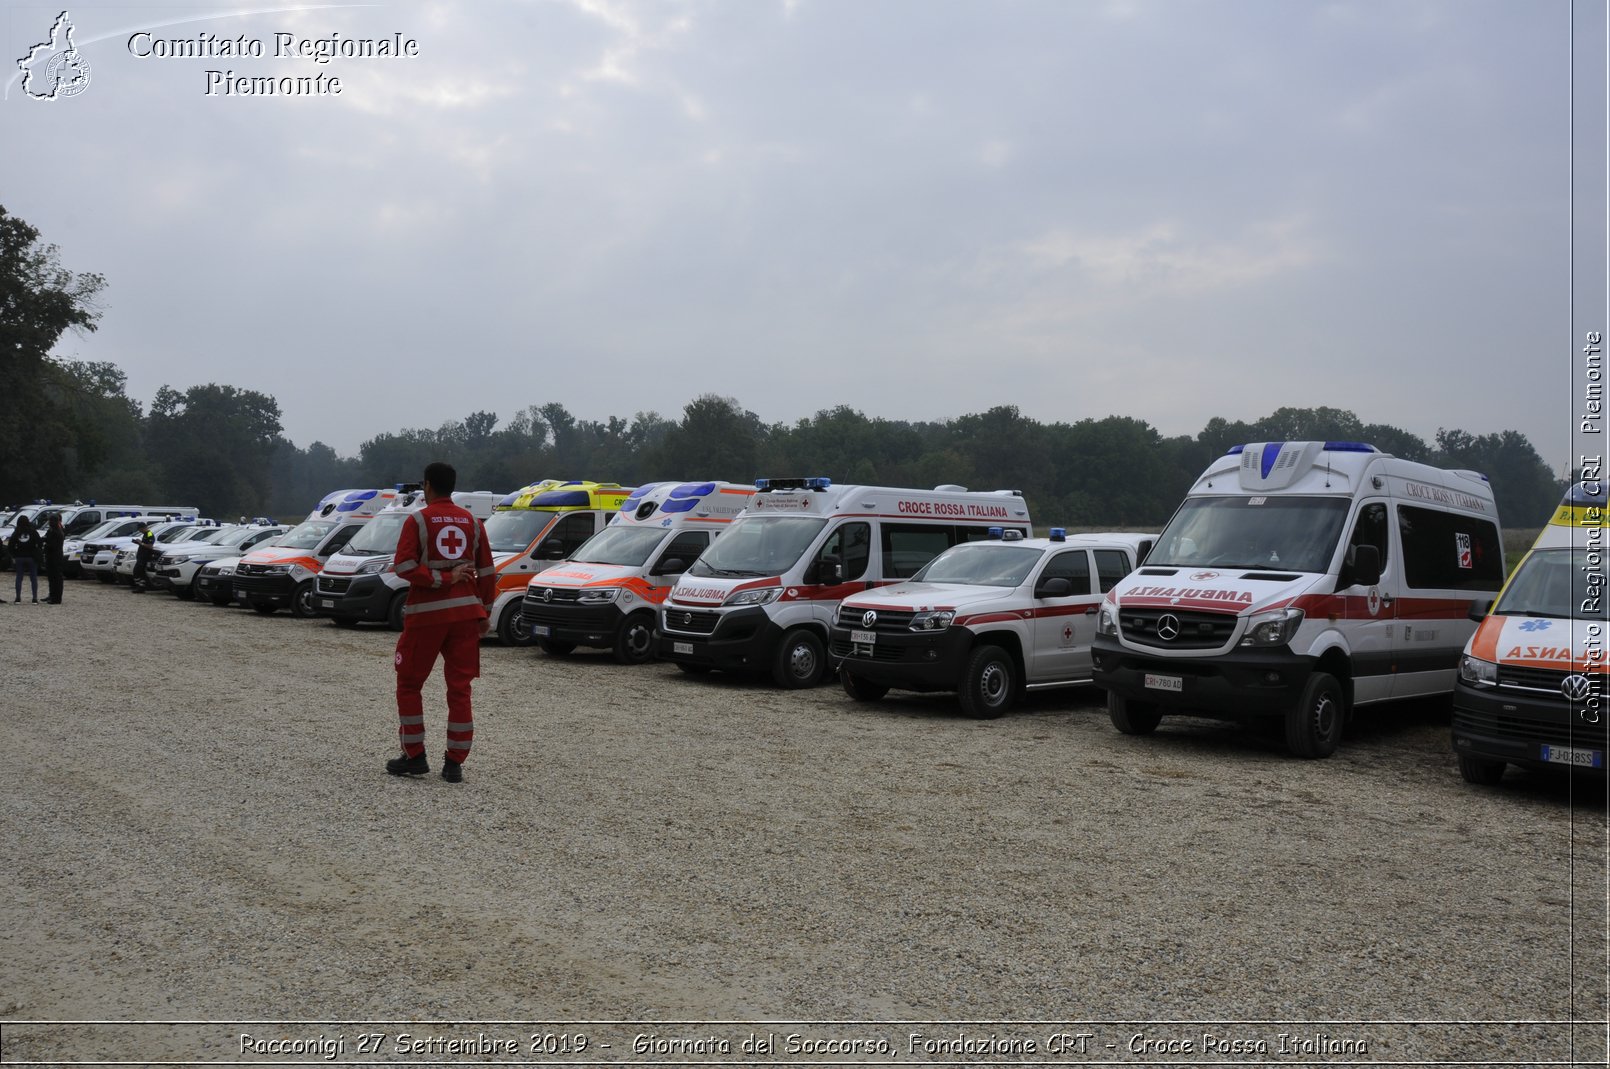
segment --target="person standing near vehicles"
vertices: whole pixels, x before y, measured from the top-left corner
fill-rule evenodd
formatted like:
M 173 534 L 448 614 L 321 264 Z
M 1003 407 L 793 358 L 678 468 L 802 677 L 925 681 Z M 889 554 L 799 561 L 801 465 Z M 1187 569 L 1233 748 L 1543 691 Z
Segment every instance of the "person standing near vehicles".
M 441 774 L 449 782 L 462 782 L 462 766 L 472 742 L 471 683 L 479 674 L 479 641 L 489 630 L 490 609 L 497 594 L 497 579 L 490 546 L 482 523 L 452 501 L 457 471 L 447 463 L 435 462 L 425 468 L 423 480 L 424 508 L 412 514 L 400 533 L 392 565 L 395 574 L 409 583 L 402 630 L 394 655 L 401 755 L 386 762 L 386 771 L 393 775 L 423 775 L 430 772 L 425 746 L 422 688 L 439 655 L 443 661 L 448 713 L 446 755 Z
M 148 528 L 143 534 L 137 545 L 131 587 L 131 593 L 145 593 L 148 584 L 147 575 L 150 566 L 156 556 L 155 533 Z
M 62 604 L 63 590 L 64 560 L 63 548 L 65 536 L 60 514 L 56 513 L 51 515 L 44 538 L 44 551 L 48 589 L 47 604 Z
M 15 578 L 15 602 L 20 603 L 23 579 L 26 573 L 30 581 L 32 602 L 37 603 L 38 558 L 43 553 L 43 543 L 31 519 L 25 515 L 18 518 L 15 528 L 8 542 L 9 551 L 14 559 Z

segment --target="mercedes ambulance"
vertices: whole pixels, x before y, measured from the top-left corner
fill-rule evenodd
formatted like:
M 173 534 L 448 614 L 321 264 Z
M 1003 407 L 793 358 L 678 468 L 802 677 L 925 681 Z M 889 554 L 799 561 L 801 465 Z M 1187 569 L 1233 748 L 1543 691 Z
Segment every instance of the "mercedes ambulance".
M 698 557 L 714 537 L 744 509 L 756 493 L 755 487 L 719 482 L 680 483 L 668 482 L 640 486 L 624 501 L 610 523 L 565 560 L 530 580 L 521 610 L 528 630 L 545 652 L 561 656 L 580 646 L 609 648 L 622 664 L 640 664 L 654 657 L 658 608 L 676 580 Z
M 339 490 L 327 494 L 300 524 L 268 546 L 259 547 L 237 559 L 232 586 L 236 601 L 266 615 L 288 606 L 297 618 L 314 616 L 314 581 L 325 561 L 348 544 L 373 518 L 399 498 L 396 488 Z
M 1610 531 L 1604 482 L 1588 481 L 1573 485 L 1474 633 L 1464 653 L 1454 694 L 1452 745 L 1464 780 L 1489 786 L 1500 781 L 1508 764 L 1534 768 L 1578 767 L 1605 770 L 1610 741 L 1607 714 L 1607 643 L 1610 639 L 1610 613 L 1606 599 L 1606 541 Z
M 383 510 L 338 553 L 328 558 L 315 581 L 315 612 L 331 618 L 337 626 L 355 626 L 359 621 L 385 622 L 400 632 L 409 584 L 390 571 L 398 539 L 409 514 L 426 507 L 422 488 L 416 484 L 401 484 L 397 488 L 400 498 Z M 451 494 L 452 501 L 482 521 L 491 517 L 494 506 L 506 495 L 484 491 L 461 491 Z
M 1462 648 L 1474 630 L 1470 606 L 1500 588 L 1505 572 L 1499 522 L 1489 483 L 1479 472 L 1441 469 L 1392 457 L 1365 443 L 1309 441 L 1257 443 L 1234 447 L 1199 476 L 1143 565 L 1108 593 L 1100 612 L 1093 652 L 1095 681 L 1106 690 L 1113 726 L 1128 735 L 1152 732 L 1166 711 L 1230 719 L 1278 719 L 1292 754 L 1313 758 L 1331 755 L 1353 708 L 1391 700 L 1449 694 Z
M 677 581 L 660 611 L 659 655 L 687 672 L 722 670 L 768 672 L 779 686 L 795 688 L 817 684 L 827 667 L 827 640 L 841 599 L 871 588 L 909 578 L 941 552 L 958 543 L 986 538 L 991 526 L 1030 534 L 1029 509 L 1018 490 L 971 492 L 960 486 L 941 486 L 931 490 L 833 484 L 829 478 L 760 479 L 750 505 Z
M 1051 528 L 1047 538 L 1015 538 L 1016 532 L 992 527 L 989 541 L 960 543 L 938 555 L 910 580 L 847 597 L 840 605 L 828 652 L 840 664 L 839 677 L 847 694 L 859 701 L 879 701 L 890 689 L 956 692 L 964 713 L 984 720 L 1001 716 L 1027 691 L 1091 684 L 1091 645 L 1101 598 L 1144 558 L 1154 535 L 1114 533 L 1067 536 L 1063 528 Z

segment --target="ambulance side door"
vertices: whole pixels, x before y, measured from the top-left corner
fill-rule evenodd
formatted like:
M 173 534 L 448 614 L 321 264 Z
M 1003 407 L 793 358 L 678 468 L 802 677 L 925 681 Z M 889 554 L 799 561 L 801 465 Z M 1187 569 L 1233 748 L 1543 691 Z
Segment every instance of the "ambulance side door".
M 1095 632 L 1096 616 L 1101 598 L 1092 581 L 1093 573 L 1088 549 L 1071 548 L 1051 553 L 1033 582 L 1032 620 L 1033 654 L 1028 673 L 1028 683 L 1052 682 L 1089 677 L 1092 671 L 1090 647 Z M 1052 579 L 1066 580 L 1070 588 L 1064 596 L 1046 596 L 1046 585 Z
M 1369 500 L 1360 505 L 1348 538 L 1336 592 L 1343 602 L 1337 615 L 1346 634 L 1352 663 L 1355 705 L 1391 697 L 1398 645 L 1396 596 L 1401 566 L 1394 549 L 1388 505 L 1385 500 Z M 1375 546 L 1381 559 L 1380 581 L 1375 584 L 1353 583 L 1349 561 L 1361 545 Z

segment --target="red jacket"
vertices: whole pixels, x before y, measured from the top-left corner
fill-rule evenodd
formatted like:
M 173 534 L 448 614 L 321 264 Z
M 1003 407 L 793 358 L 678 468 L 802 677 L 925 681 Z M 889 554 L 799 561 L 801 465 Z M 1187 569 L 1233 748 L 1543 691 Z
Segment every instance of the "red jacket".
M 401 531 L 393 562 L 393 571 L 411 585 L 404 610 L 405 626 L 445 624 L 458 621 L 487 619 L 496 596 L 497 580 L 491 549 L 482 523 L 468 512 L 444 497 L 413 513 Z M 453 566 L 469 562 L 475 565 L 477 578 L 451 582 L 447 577 Z

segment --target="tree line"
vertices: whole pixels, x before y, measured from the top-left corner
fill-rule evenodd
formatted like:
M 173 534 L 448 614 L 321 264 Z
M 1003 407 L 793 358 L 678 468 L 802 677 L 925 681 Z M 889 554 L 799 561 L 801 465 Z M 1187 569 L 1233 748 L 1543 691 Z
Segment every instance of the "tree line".
M 1431 443 L 1396 426 L 1365 423 L 1352 412 L 1331 408 L 1282 408 L 1252 423 L 1211 418 L 1197 434 L 1166 437 L 1143 420 L 1121 416 L 1046 423 L 1025 416 L 1013 405 L 936 421 L 887 420 L 843 405 L 788 423 L 767 424 L 735 399 L 707 393 L 688 402 L 677 418 L 650 411 L 596 421 L 575 418 L 559 401 L 529 405 L 506 419 L 482 410 L 435 427 L 403 429 L 369 438 L 348 458 L 318 440 L 302 448 L 284 437 L 278 400 L 261 392 L 212 383 L 159 390 L 148 408 L 126 395 L 126 375 L 112 363 L 62 360 L 49 355 L 62 333 L 94 331 L 103 278 L 64 270 L 56 247 L 41 244 L 36 230 L 0 207 L 0 473 L 0 505 L 39 498 L 194 504 L 211 516 L 266 515 L 298 518 L 331 489 L 414 481 L 428 461 L 443 459 L 458 467 L 460 488 L 509 491 L 542 478 L 593 479 L 630 485 L 667 479 L 750 481 L 757 476 L 827 475 L 837 482 L 929 487 L 944 483 L 1022 490 L 1038 523 L 1086 527 L 1153 527 L 1163 524 L 1205 464 L 1234 444 L 1257 441 L 1338 439 L 1368 442 L 1405 459 L 1481 471 L 1491 480 L 1505 526 L 1530 527 L 1544 523 L 1564 488 L 1525 436 L 1513 430 L 1480 435 L 1456 428 L 1440 429 Z

